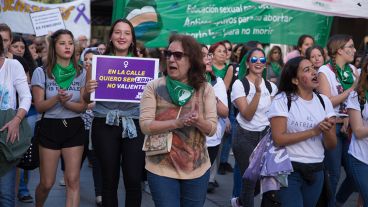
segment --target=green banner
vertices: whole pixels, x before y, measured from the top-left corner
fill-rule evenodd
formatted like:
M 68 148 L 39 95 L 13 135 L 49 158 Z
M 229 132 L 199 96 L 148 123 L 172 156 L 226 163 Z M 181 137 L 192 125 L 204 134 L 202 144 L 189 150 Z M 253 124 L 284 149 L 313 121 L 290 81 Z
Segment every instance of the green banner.
M 281 44 L 296 45 L 300 35 L 304 34 L 308 34 L 313 36 L 318 44 L 324 46 L 329 36 L 332 18 L 312 13 L 276 8 L 266 5 L 250 2 L 252 1 L 226 0 L 194 0 L 190 1 L 184 0 L 116 0 L 114 5 L 113 20 L 124 17 L 131 21 L 135 28 L 137 39 L 145 42 L 146 47 L 165 47 L 171 33 L 178 33 L 191 35 L 196 38 L 199 42 L 206 44 L 211 44 L 226 39 L 234 43 L 244 43 L 251 40 L 257 40 L 263 43 L 276 43 Z

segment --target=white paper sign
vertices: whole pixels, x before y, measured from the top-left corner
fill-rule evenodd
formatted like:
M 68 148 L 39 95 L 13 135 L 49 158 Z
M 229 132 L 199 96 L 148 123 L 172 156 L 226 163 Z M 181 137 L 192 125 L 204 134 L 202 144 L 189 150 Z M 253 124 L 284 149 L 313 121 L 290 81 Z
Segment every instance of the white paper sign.
M 54 32 L 60 29 L 65 29 L 64 21 L 63 20 L 59 8 L 54 8 L 56 9 L 51 9 L 49 10 L 31 13 L 30 14 L 31 21 L 35 32 L 36 36 L 41 36 L 46 35 L 50 32 Z
M 30 13 L 38 12 L 57 8 L 60 9 L 62 18 L 64 22 L 66 29 L 70 30 L 73 34 L 76 39 L 79 35 L 84 35 L 90 38 L 91 25 L 90 4 L 91 0 L 75 0 L 68 2 L 64 3 L 60 3 L 50 4 L 38 2 L 31 0 L 0 0 L 0 22 L 5 23 L 11 28 L 12 32 L 27 34 L 35 34 L 35 32 L 31 22 Z

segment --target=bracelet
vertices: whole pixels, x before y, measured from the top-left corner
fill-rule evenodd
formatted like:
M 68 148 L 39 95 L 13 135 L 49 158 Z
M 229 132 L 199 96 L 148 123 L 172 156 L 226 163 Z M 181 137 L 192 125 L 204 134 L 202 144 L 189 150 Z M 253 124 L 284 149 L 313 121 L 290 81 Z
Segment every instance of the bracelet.
M 18 115 L 14 116 L 19 119 L 21 122 L 22 120 L 22 118 Z

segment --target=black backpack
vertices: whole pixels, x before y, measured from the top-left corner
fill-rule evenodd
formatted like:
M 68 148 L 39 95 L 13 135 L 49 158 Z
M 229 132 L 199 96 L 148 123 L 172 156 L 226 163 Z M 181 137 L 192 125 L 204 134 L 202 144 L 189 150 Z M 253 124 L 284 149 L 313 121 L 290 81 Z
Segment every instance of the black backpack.
M 246 96 L 248 96 L 250 88 L 249 80 L 245 77 L 242 79 L 241 80 L 241 81 L 243 85 Z M 272 88 L 271 83 L 267 80 L 263 78 L 265 82 L 265 85 L 270 94 L 272 93 Z

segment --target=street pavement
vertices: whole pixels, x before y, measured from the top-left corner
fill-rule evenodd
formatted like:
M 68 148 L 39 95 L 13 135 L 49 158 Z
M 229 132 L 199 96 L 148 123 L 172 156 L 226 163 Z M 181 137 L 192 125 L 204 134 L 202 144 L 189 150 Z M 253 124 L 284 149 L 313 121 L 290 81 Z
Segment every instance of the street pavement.
M 204 207 L 230 207 L 230 200 L 232 192 L 233 180 L 233 173 L 228 173 L 225 175 L 217 175 L 216 179 L 219 184 L 219 187 L 215 189 L 214 193 L 207 194 L 207 198 Z M 80 207 L 95 207 L 95 199 L 93 182 L 92 175 L 92 168 L 87 167 L 87 162 L 86 160 L 81 170 L 81 177 L 80 186 L 81 190 Z M 59 181 L 62 177 L 62 173 L 59 166 L 57 178 L 45 204 L 45 207 L 65 207 L 65 187 L 59 186 Z M 32 196 L 34 196 L 35 188 L 39 181 L 38 169 L 31 172 L 29 185 L 29 189 Z M 142 207 L 154 207 L 154 205 L 150 194 L 143 191 L 142 196 Z M 124 189 L 122 180 L 121 176 L 118 193 L 119 203 L 119 207 L 124 207 Z M 357 193 L 354 193 L 349 199 L 344 206 L 346 207 L 356 207 Z M 18 202 L 16 207 L 33 207 L 34 203 L 27 204 Z M 260 206 L 260 196 L 257 196 L 255 200 L 255 205 L 256 207 Z M 230 163 L 234 162 L 233 156 L 230 156 Z

